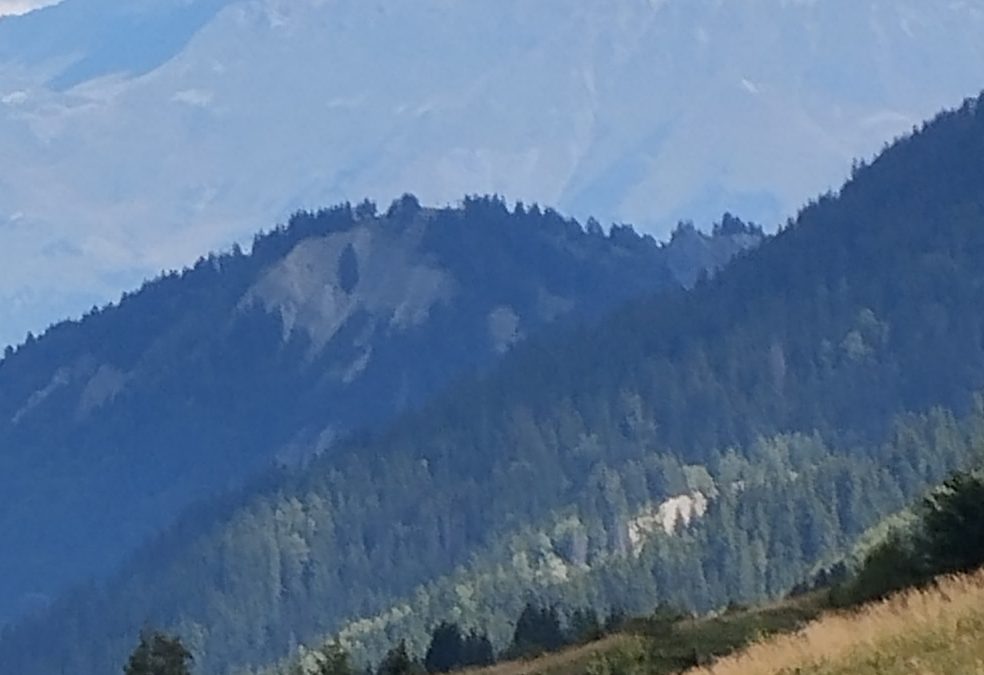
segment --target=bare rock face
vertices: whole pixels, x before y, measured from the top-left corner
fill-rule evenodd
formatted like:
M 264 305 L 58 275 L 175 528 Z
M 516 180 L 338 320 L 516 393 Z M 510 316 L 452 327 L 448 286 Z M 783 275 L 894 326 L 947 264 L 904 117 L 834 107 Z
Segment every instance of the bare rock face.
M 301 242 L 279 263 L 271 267 L 245 295 L 239 307 L 244 310 L 259 305 L 266 311 L 278 315 L 282 323 L 284 343 L 298 332 L 303 332 L 311 344 L 312 356 L 323 350 L 347 322 L 361 312 L 373 317 L 374 326 L 400 331 L 425 324 L 434 305 L 450 302 L 454 294 L 454 280 L 449 274 L 430 263 L 419 249 L 421 232 L 406 231 L 396 234 L 362 225 L 348 232 L 334 234 Z

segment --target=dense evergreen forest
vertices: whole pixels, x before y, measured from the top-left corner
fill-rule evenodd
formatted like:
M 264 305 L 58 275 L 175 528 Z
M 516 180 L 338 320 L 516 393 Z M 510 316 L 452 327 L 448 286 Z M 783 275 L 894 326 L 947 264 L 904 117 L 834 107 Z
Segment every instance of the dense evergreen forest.
M 351 438 L 330 453 L 223 503 L 200 507 L 135 556 L 114 580 L 81 591 L 6 632 L 0 641 L 0 662 L 25 675 L 70 672 L 87 675 L 119 668 L 141 625 L 150 622 L 182 636 L 203 673 L 223 673 L 263 668 L 298 645 L 338 636 L 358 659 L 377 662 L 394 643 L 422 656 L 431 629 L 444 619 L 487 632 L 497 650 L 506 646 L 515 620 L 532 594 L 547 604 L 644 613 L 667 601 L 696 612 L 783 594 L 811 572 L 837 559 L 865 530 L 956 470 L 978 462 L 984 443 L 984 273 L 984 98 L 942 115 L 858 169 L 842 190 L 811 203 L 775 237 L 690 291 L 669 290 L 635 303 L 595 324 L 532 338 L 514 348 L 492 372 L 463 383 L 380 432 Z
M 489 367 L 514 345 L 555 323 L 576 323 L 663 287 L 689 283 L 763 237 L 760 231 L 728 216 L 714 234 L 705 235 L 683 226 L 665 246 L 621 226 L 606 232 L 592 220 L 587 227 L 536 206 L 507 208 L 500 198 L 467 198 L 458 207 L 428 210 L 406 195 L 381 214 L 368 202 L 295 215 L 287 225 L 257 237 L 248 255 L 237 249 L 202 259 L 190 269 L 165 275 L 108 307 L 55 327 L 7 353 L 0 363 L 0 520 L 0 624 L 26 610 L 42 607 L 60 590 L 93 575 L 105 577 L 122 559 L 196 500 L 236 489 L 276 465 L 302 464 L 315 454 L 329 452 L 347 434 L 367 426 L 381 426 L 400 413 L 420 406 L 455 379 Z
M 386 652 L 376 667 L 358 668 L 343 642 L 335 639 L 318 649 L 302 649 L 286 666 L 272 671 L 289 675 L 418 675 L 464 671 L 500 664 L 493 672 L 566 673 L 585 675 L 666 675 L 713 664 L 745 647 L 760 647 L 779 634 L 812 632 L 809 651 L 787 649 L 758 658 L 758 669 L 779 670 L 778 660 L 809 661 L 809 654 L 820 661 L 813 668 L 827 672 L 832 656 L 831 641 L 816 637 L 828 625 L 847 619 L 856 622 L 853 659 L 867 665 L 865 672 L 910 672 L 915 653 L 919 663 L 934 663 L 933 672 L 965 672 L 953 662 L 973 662 L 973 637 L 981 626 L 973 610 L 959 620 L 941 616 L 941 605 L 958 601 L 965 610 L 976 606 L 962 594 L 979 590 L 980 575 L 964 577 L 984 564 L 984 474 L 978 471 L 958 472 L 931 490 L 912 508 L 894 515 L 873 528 L 846 558 L 798 586 L 780 602 L 747 607 L 734 603 L 712 615 L 698 616 L 663 603 L 645 615 L 632 617 L 615 610 L 602 619 L 594 608 L 580 607 L 563 614 L 557 606 L 528 601 L 516 621 L 508 648 L 496 655 L 488 636 L 474 629 L 464 632 L 458 624 L 444 620 L 434 626 L 423 658 L 415 654 L 403 637 Z M 177 638 L 158 632 L 143 634 L 125 669 L 126 675 L 190 675 L 192 657 Z M 874 630 L 860 618 L 893 605 Z M 916 634 L 905 641 L 909 655 L 901 658 L 894 642 L 906 631 Z M 934 630 L 931 645 L 919 641 L 920 631 Z M 909 592 L 903 600 L 895 596 L 889 603 L 875 603 L 902 591 Z M 753 672 L 754 666 L 746 664 L 741 672 Z M 857 611 L 831 613 L 848 607 Z

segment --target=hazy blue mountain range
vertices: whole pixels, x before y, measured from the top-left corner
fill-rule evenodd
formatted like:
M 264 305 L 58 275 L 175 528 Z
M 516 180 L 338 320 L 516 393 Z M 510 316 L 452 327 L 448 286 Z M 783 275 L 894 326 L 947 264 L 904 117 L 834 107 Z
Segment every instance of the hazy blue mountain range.
M 0 635 L 0 661 L 22 675 L 96 675 L 115 670 L 147 621 L 183 635 L 205 673 L 254 673 L 293 648 L 338 633 L 363 657 L 377 659 L 402 637 L 419 653 L 434 625 L 447 618 L 487 631 L 501 648 L 523 604 L 533 594 L 549 604 L 646 614 L 664 602 L 702 612 L 783 595 L 817 568 L 842 557 L 862 533 L 953 471 L 980 460 L 984 445 L 984 107 L 983 96 L 938 117 L 855 171 L 843 188 L 807 204 L 790 226 L 690 290 L 677 288 L 647 295 L 593 321 L 542 332 L 516 345 L 480 378 L 460 381 L 423 407 L 370 434 L 348 438 L 301 469 L 276 475 L 228 499 L 198 505 L 127 561 L 107 582 L 79 589 Z M 233 409 L 258 417 L 289 386 L 300 395 L 269 426 L 303 429 L 296 419 L 328 398 L 295 374 L 328 323 L 283 300 L 285 289 L 305 290 L 310 269 L 333 269 L 340 287 L 372 283 L 355 244 L 359 274 L 344 249 L 334 266 L 307 267 L 297 249 L 339 248 L 317 238 L 281 247 L 282 234 L 256 246 L 257 261 L 275 260 L 233 293 L 227 307 L 257 306 L 245 319 L 256 342 L 210 341 L 191 315 L 178 322 L 160 313 L 174 351 L 218 383 L 238 382 L 222 364 L 251 364 L 239 376 L 265 388 L 238 389 Z M 498 289 L 508 279 L 533 289 L 576 260 L 636 276 L 624 256 L 654 246 L 620 229 L 605 237 L 541 213 L 546 230 L 519 226 L 530 214 L 507 215 L 496 201 L 473 202 L 462 212 L 420 213 L 402 230 L 410 204 L 403 201 L 377 227 L 408 237 L 427 222 L 436 267 L 466 287 Z M 163 487 L 194 461 L 183 438 L 155 426 L 125 465 L 138 477 L 156 469 L 142 454 L 176 463 L 168 473 L 147 477 L 147 485 Z M 454 322 L 489 352 L 514 323 L 492 298 L 467 304 Z M 221 428 L 223 406 L 212 406 L 207 425 L 195 414 L 197 398 L 160 376 L 153 390 L 172 393 L 166 410 L 190 432 Z M 19 400 L 42 398 L 57 360 L 29 347 L 19 363 L 35 377 Z M 199 294 L 198 273 L 156 290 L 184 308 Z M 253 434 L 212 434 L 229 445 L 218 457 L 251 457 Z M 455 222 L 489 220 L 488 237 L 450 237 Z M 467 283 L 484 266 L 503 275 L 494 285 Z M 41 499 L 21 514 L 21 529 L 45 510 Z M 556 264 L 534 251 L 565 241 Z M 716 230 L 748 237 L 746 229 L 729 217 Z M 434 299 L 439 283 L 400 284 Z M 396 331 L 405 369 L 406 355 L 424 353 Z M 362 230 L 358 222 L 328 240 L 346 242 Z M 329 292 L 301 293 L 319 307 L 334 285 L 314 285 Z M 359 361 L 359 353 L 330 351 L 345 366 Z M 423 328 L 443 329 L 437 304 Z M 458 339 L 438 335 L 444 360 Z M 86 456 L 111 464 L 116 455 L 92 452 Z M 511 299 L 515 316 L 528 316 L 520 299 Z M 540 307 L 539 293 L 517 295 Z M 51 487 L 74 486 L 75 473 Z M 682 227 L 675 241 L 696 236 Z M 158 359 L 157 339 L 145 358 Z
M 64 586 L 110 571 L 125 555 L 196 499 L 214 496 L 277 464 L 292 464 L 328 450 L 348 433 L 384 424 L 397 413 L 420 406 L 452 380 L 491 363 L 548 323 L 580 321 L 655 290 L 693 283 L 702 271 L 713 271 L 739 251 L 761 241 L 761 233 L 728 216 L 712 237 L 681 227 L 666 246 L 623 227 L 606 234 L 594 222 L 589 231 L 551 211 L 509 209 L 499 200 L 469 199 L 461 209 L 423 210 L 413 197 L 404 197 L 379 217 L 368 204 L 296 215 L 287 226 L 256 238 L 249 256 L 239 251 L 200 259 L 193 268 L 163 277 L 126 296 L 118 305 L 59 325 L 0 360 L 0 538 L 6 542 L 0 554 L 0 620 L 43 602 Z
M 16 343 L 55 320 L 111 299 L 159 270 L 187 265 L 202 251 L 221 249 L 295 210 L 370 196 L 385 200 L 409 190 L 431 205 L 452 202 L 464 194 L 498 193 L 608 222 L 629 222 L 663 236 L 682 218 L 705 224 L 727 209 L 772 228 L 808 198 L 839 183 L 855 157 L 869 157 L 887 141 L 946 104 L 976 92 L 984 80 L 984 2 L 904 0 L 585 0 L 467 0 L 68 0 L 24 16 L 0 18 L 0 156 L 0 343 Z

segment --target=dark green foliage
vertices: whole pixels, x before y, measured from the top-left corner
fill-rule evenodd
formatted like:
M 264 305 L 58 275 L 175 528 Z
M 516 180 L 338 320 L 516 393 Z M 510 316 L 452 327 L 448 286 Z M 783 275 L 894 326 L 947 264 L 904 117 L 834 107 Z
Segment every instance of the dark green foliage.
M 193 659 L 191 655 L 178 638 L 157 632 L 141 634 L 140 642 L 131 655 L 123 671 L 125 675 L 190 675 L 190 665 Z
M 423 662 L 427 671 L 431 673 L 441 673 L 448 672 L 463 664 L 463 655 L 464 639 L 457 624 L 443 622 L 435 628 Z
M 984 480 L 978 474 L 960 473 L 945 482 L 941 488 L 930 493 L 922 506 L 922 527 L 927 565 L 933 573 L 959 573 L 973 571 L 984 564 Z
M 902 589 L 923 584 L 928 580 L 926 567 L 918 555 L 913 540 L 899 532 L 892 532 L 886 539 L 874 547 L 867 555 L 857 573 L 847 581 L 830 589 L 831 601 L 834 606 L 848 606 L 885 598 L 889 595 Z
M 359 280 L 359 274 L 358 259 L 353 246 L 350 243 L 344 250 L 338 262 L 338 284 L 342 291 L 346 293 L 351 293 L 357 285 Z
M 399 223 L 407 223 L 413 220 L 420 212 L 422 208 L 417 198 L 411 194 L 405 194 L 398 199 L 393 201 L 387 212 L 387 218 Z
M 365 199 L 357 205 L 354 211 L 355 218 L 359 220 L 368 220 L 376 217 L 377 213 L 377 207 L 375 203 L 369 199 Z
M 547 607 L 531 602 L 526 604 L 516 623 L 511 644 L 508 651 L 509 658 L 536 656 L 541 653 L 555 650 L 567 643 L 561 625 L 560 618 L 557 608 L 553 606 Z
M 427 672 L 421 663 L 410 655 L 405 641 L 401 640 L 398 645 L 392 648 L 384 657 L 376 671 L 376 675 L 423 675 Z
M 567 636 L 567 641 L 571 643 L 583 643 L 592 641 L 600 638 L 604 633 L 602 625 L 595 610 L 587 607 L 578 607 L 570 615 L 568 619 Z
M 685 618 L 671 619 L 673 612 L 668 612 L 651 620 L 637 619 L 629 621 L 623 633 L 628 638 L 612 645 L 600 653 L 589 658 L 586 663 L 573 663 L 559 672 L 590 675 L 675 675 L 696 666 L 708 665 L 716 659 L 739 650 L 751 643 L 773 634 L 793 632 L 818 616 L 823 605 L 818 596 L 805 596 L 795 600 L 756 609 L 734 611 L 712 618 L 699 619 Z
M 832 602 L 839 605 L 857 604 L 884 597 L 902 589 L 924 585 L 940 574 L 969 572 L 984 565 L 984 479 L 977 473 L 959 472 L 929 492 L 915 511 L 918 521 L 906 528 L 895 527 L 869 552 L 855 575 L 831 591 Z
M 443 673 L 468 667 L 490 665 L 495 661 L 491 643 L 486 635 L 473 630 L 467 634 L 463 634 L 459 626 L 453 623 L 441 622 L 433 631 L 430 644 L 425 654 L 424 665 L 428 673 Z
M 496 661 L 493 645 L 487 635 L 473 630 L 464 638 L 461 654 L 461 667 L 481 667 L 491 665 Z
M 776 633 L 793 631 L 804 626 L 818 615 L 822 606 L 817 597 L 807 597 L 797 601 L 781 603 L 770 607 L 736 611 L 723 616 L 706 619 L 682 619 L 670 624 L 670 630 L 666 629 L 665 618 L 656 621 L 649 633 L 652 673 L 671 673 L 699 665 L 707 665 L 715 659 L 733 652 L 750 643 Z
M 606 617 L 604 624 L 604 628 L 605 632 L 614 632 L 621 629 L 627 620 L 627 617 L 623 609 L 616 607 L 610 610 Z
M 661 603 L 651 614 L 648 618 L 646 623 L 650 633 L 655 634 L 668 633 L 672 632 L 672 627 L 687 617 L 687 613 L 677 608 L 669 606 Z

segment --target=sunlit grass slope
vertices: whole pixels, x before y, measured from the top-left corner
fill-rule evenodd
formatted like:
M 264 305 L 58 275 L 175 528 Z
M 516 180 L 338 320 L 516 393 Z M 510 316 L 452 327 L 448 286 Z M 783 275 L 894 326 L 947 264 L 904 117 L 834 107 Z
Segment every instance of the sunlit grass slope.
M 479 670 L 467 671 L 467 675 L 665 675 L 682 672 L 695 663 L 705 664 L 686 671 L 688 675 L 984 675 L 984 571 L 968 576 L 946 578 L 930 589 L 905 591 L 883 602 L 873 603 L 852 611 L 820 613 L 822 598 L 811 596 L 757 609 L 731 612 L 715 618 L 681 621 L 671 625 L 645 620 L 634 621 L 622 632 L 592 643 L 527 660 L 507 662 Z
M 759 642 L 740 653 L 722 660 L 710 667 L 691 670 L 691 675 L 961 675 L 984 673 L 984 570 L 971 576 L 945 578 L 935 588 L 906 591 L 885 601 L 865 606 L 854 612 L 827 615 L 798 632 Z

